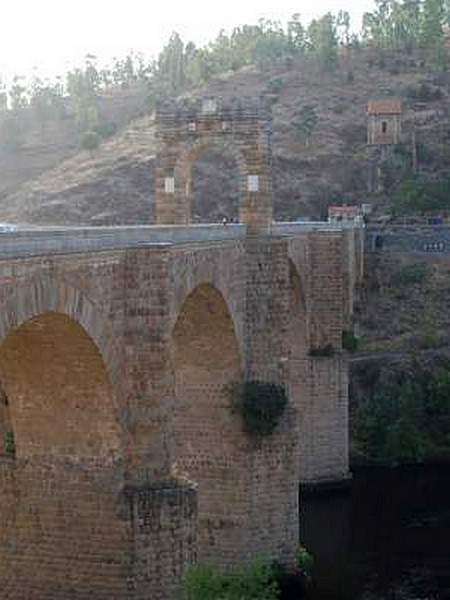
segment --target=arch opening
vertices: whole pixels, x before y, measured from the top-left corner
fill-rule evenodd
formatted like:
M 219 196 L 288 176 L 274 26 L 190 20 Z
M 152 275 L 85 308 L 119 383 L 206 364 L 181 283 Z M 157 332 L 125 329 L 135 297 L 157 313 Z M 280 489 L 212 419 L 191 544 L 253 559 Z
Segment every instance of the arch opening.
M 188 479 L 198 484 L 199 520 L 199 547 L 200 559 L 216 559 L 226 563 L 233 561 L 241 532 L 239 517 L 245 497 L 245 441 L 240 420 L 231 408 L 230 386 L 241 381 L 240 357 L 232 319 L 222 295 L 210 285 L 201 285 L 192 292 L 185 301 L 172 334 L 172 361 L 175 379 L 176 408 L 174 416 L 175 447 L 172 461 L 174 474 Z
M 196 223 L 205 222 L 221 222 L 224 218 L 229 222 L 239 222 L 240 182 L 242 176 L 235 156 L 226 149 L 222 151 L 215 146 L 205 149 L 196 156 L 191 168 L 190 182 L 192 198 L 192 222 Z
M 246 193 L 247 171 L 245 160 L 239 151 L 232 143 L 214 139 L 207 139 L 197 143 L 181 158 L 176 173 L 176 179 L 180 185 L 180 189 L 187 212 L 187 222 L 198 223 L 206 223 L 221 222 L 225 219 L 229 222 L 240 222 L 240 216 Z
M 17 458 L 27 458 L 50 460 L 66 460 L 77 462 L 89 460 L 110 461 L 116 456 L 119 449 L 119 426 L 115 418 L 112 388 L 103 359 L 96 345 L 81 326 L 69 317 L 59 313 L 44 313 L 25 322 L 7 336 L 0 347 L 0 377 L 7 401 L 9 416 L 9 426 L 14 432 Z

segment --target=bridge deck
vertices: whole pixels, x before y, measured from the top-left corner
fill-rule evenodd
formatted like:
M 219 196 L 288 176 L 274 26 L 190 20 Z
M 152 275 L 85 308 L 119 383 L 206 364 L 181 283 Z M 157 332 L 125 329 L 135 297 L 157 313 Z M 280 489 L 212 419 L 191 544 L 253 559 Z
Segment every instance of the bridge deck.
M 19 227 L 16 231 L 0 233 L 0 259 L 17 258 L 45 255 L 106 251 L 145 247 L 161 248 L 166 245 L 244 240 L 246 236 L 246 226 L 239 224 L 203 224 L 184 226 L 126 226 L 104 227 Z M 273 223 L 272 232 L 273 237 L 296 236 L 313 231 L 338 232 L 342 230 L 341 226 L 331 225 L 325 222 L 306 222 L 284 223 Z

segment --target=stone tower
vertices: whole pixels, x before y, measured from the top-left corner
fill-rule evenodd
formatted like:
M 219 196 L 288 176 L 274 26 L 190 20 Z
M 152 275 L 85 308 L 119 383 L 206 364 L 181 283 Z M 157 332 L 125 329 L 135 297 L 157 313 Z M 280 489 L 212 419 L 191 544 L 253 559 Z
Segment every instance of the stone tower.
M 374 100 L 369 102 L 367 111 L 368 117 L 368 145 L 395 145 L 401 142 L 402 119 L 403 109 L 402 100 L 393 98 L 392 99 Z

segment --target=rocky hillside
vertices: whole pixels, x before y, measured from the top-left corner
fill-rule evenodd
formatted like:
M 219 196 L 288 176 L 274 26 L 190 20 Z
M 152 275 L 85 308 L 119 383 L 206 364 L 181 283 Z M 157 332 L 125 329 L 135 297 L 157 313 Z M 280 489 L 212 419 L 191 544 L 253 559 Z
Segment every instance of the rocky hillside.
M 267 95 L 273 110 L 274 185 L 275 211 L 277 219 L 324 216 L 329 202 L 343 201 L 350 202 L 373 201 L 383 204 L 398 175 L 395 161 L 410 161 L 410 146 L 403 147 L 399 157 L 390 158 L 384 174 L 384 191 L 368 195 L 368 183 L 379 158 L 366 147 L 366 105 L 370 98 L 397 95 L 404 97 L 409 107 L 404 130 L 409 131 L 414 117 L 420 143 L 428 150 L 423 152 L 425 167 L 448 168 L 442 148 L 446 144 L 448 132 L 447 111 L 450 79 L 425 71 L 423 65 L 412 57 L 379 58 L 368 50 L 341 56 L 339 69 L 333 74 L 321 72 L 311 59 L 302 59 L 269 69 L 245 68 L 213 80 L 205 88 L 191 93 L 224 96 Z M 61 163 L 35 177 L 36 169 L 30 171 L 30 180 L 0 197 L 0 219 L 4 221 L 43 224 L 113 224 L 150 223 L 153 218 L 153 174 L 155 151 L 153 122 L 150 116 L 137 120 L 101 146 L 95 153 L 81 152 L 73 155 L 73 146 L 60 151 Z M 237 170 L 231 157 L 208 154 L 198 160 L 194 181 L 196 197 L 193 216 L 199 220 L 216 220 L 223 213 L 233 215 L 237 204 Z M 305 105 L 314 106 L 319 121 L 307 145 L 293 124 L 299 110 Z M 0 170 L 16 165 L 26 180 L 27 157 L 17 155 L 16 160 L 10 159 L 7 167 L 0 160 Z

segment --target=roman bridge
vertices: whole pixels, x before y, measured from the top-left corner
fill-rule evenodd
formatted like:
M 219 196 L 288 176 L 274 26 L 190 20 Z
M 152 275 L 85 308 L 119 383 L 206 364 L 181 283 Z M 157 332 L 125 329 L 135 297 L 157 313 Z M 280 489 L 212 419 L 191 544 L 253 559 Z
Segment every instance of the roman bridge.
M 354 297 L 362 276 L 362 228 L 332 226 L 325 223 L 273 223 L 269 172 L 270 146 L 259 112 L 244 106 L 221 110 L 211 100 L 200 110 L 162 111 L 158 133 L 161 146 L 156 188 L 156 226 L 22 229 L 0 236 L 0 584 L 4 600 L 173 600 L 186 567 L 196 561 L 212 561 L 226 567 L 263 555 L 291 564 L 298 542 L 299 484 L 317 484 L 348 479 L 348 400 L 347 359 L 342 347 L 342 333 L 352 328 Z M 190 226 L 192 163 L 200 148 L 232 143 L 239 163 L 241 188 L 240 224 Z M 283 385 L 289 402 L 274 433 L 261 439 L 247 433 L 232 401 L 236 385 L 250 380 Z
M 0 246 L 0 377 L 2 392 L 0 423 L 3 456 L 0 461 L 0 580 L 4 598 L 171 598 L 184 566 L 197 559 L 230 564 L 262 553 L 289 562 L 298 539 L 298 484 L 348 478 L 347 366 L 341 343 L 342 332 L 351 327 L 353 295 L 361 270 L 361 230 L 306 224 L 274 224 L 271 236 L 247 237 L 244 225 L 25 230 L 3 235 Z M 251 379 L 284 384 L 290 401 L 277 431 L 262 442 L 253 441 L 230 406 L 228 385 Z M 335 350 L 332 354 L 313 352 L 329 346 Z

